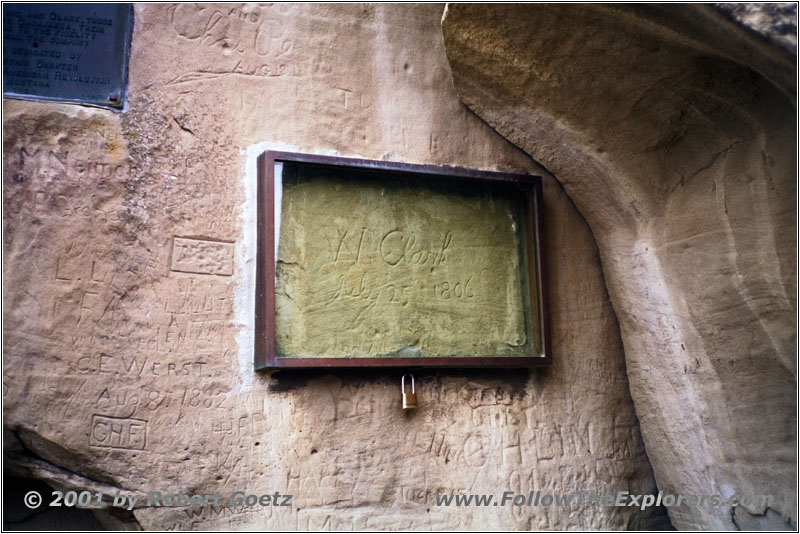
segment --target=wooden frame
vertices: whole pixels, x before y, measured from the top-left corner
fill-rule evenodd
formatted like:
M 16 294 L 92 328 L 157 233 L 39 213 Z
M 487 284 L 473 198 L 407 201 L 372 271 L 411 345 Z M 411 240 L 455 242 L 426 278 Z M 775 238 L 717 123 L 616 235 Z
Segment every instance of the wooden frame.
M 552 364 L 547 303 L 547 287 L 542 252 L 544 245 L 542 237 L 542 191 L 541 178 L 537 176 L 475 170 L 456 167 L 410 164 L 284 152 L 267 151 L 258 157 L 257 256 L 256 278 L 255 343 L 254 365 L 256 370 L 284 368 L 412 367 L 452 368 L 457 367 L 525 367 Z M 538 327 L 542 354 L 529 356 L 478 356 L 364 357 L 336 358 L 281 357 L 276 353 L 275 314 L 276 239 L 275 232 L 275 167 L 277 162 L 287 162 L 386 171 L 411 174 L 431 175 L 443 180 L 450 179 L 477 181 L 512 182 L 520 186 L 524 196 L 524 214 L 528 276 L 531 306 L 538 306 L 539 324 L 530 326 Z

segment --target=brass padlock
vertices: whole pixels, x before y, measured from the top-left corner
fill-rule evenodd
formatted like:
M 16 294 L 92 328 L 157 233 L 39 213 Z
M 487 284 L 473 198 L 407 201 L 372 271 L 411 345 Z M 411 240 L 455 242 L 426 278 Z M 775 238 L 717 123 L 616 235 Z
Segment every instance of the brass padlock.
M 413 375 L 409 374 L 407 375 L 411 377 L 411 393 L 406 393 L 405 384 L 405 373 L 401 379 L 402 401 L 403 409 L 417 409 L 417 401 L 415 391 L 415 384 Z

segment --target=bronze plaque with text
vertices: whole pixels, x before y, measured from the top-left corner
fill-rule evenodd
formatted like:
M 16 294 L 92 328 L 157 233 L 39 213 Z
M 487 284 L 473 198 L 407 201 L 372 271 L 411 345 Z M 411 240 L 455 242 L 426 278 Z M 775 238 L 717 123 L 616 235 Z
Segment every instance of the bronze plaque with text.
M 131 4 L 43 4 L 3 3 L 3 93 L 5 97 L 13 97 L 81 103 L 120 109 L 124 106 L 127 77 L 127 66 L 133 15 Z

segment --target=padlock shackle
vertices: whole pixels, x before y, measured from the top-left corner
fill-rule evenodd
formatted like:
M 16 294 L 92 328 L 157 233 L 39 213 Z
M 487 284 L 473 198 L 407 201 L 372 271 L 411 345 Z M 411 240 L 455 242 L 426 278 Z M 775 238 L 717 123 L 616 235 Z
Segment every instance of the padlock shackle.
M 401 388 L 403 393 L 405 393 L 405 378 L 407 375 L 411 377 L 411 386 L 412 390 L 411 393 L 415 395 L 415 381 L 412 373 L 405 373 L 401 378 Z

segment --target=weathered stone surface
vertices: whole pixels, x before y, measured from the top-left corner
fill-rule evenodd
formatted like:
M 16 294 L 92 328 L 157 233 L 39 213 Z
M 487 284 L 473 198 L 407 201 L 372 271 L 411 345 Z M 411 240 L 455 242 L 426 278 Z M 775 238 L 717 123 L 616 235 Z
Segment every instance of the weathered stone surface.
M 389 355 L 411 357 L 470 356 L 532 356 L 540 353 L 541 345 L 531 346 L 523 300 L 523 270 L 518 230 L 525 227 L 520 218 L 519 193 L 496 188 L 491 196 L 482 187 L 447 190 L 426 186 L 425 182 L 399 183 L 386 176 L 377 181 L 364 173 L 357 180 L 347 175 L 297 171 L 291 175 L 284 164 L 280 236 L 276 290 L 276 334 L 278 354 L 293 357 L 370 357 Z
M 783 52 L 768 51 L 747 32 L 727 31 L 731 23 L 703 6 L 510 5 L 492 6 L 449 5 L 442 23 L 447 53 L 459 97 L 490 124 L 552 171 L 588 222 L 598 243 L 609 291 L 620 321 L 632 394 L 660 491 L 702 494 L 772 495 L 775 501 L 767 507 L 671 507 L 670 518 L 678 528 L 775 527 L 778 516 L 785 527 L 796 527 L 796 220 L 794 71 L 793 60 L 781 71 Z M 710 23 L 699 34 L 687 39 L 686 18 L 697 11 Z
M 165 5 L 138 5 L 131 54 L 131 100 L 125 114 L 74 106 L 3 101 L 4 302 L 4 468 L 45 480 L 54 488 L 142 494 L 148 491 L 204 493 L 292 493 L 292 507 L 171 509 L 140 505 L 129 515 L 103 508 L 103 524 L 157 528 L 376 528 L 643 528 L 664 523 L 664 509 L 607 508 L 598 506 L 446 508 L 433 505 L 436 492 L 577 491 L 653 493 L 656 489 L 629 394 L 618 326 L 609 301 L 592 234 L 559 185 L 535 163 L 462 106 L 452 88 L 441 37 L 441 5 Z M 256 374 L 252 371 L 255 247 L 255 157 L 268 146 L 305 151 L 544 174 L 545 234 L 550 285 L 554 366 L 526 371 L 457 370 L 416 374 L 420 409 L 409 415 L 400 410 L 399 372 L 388 370 Z

